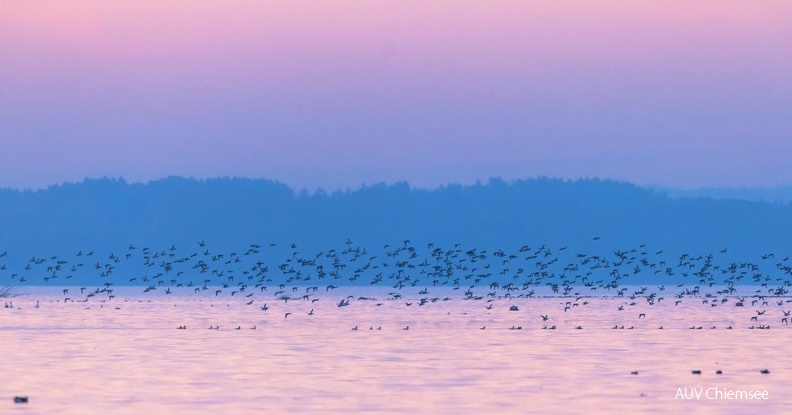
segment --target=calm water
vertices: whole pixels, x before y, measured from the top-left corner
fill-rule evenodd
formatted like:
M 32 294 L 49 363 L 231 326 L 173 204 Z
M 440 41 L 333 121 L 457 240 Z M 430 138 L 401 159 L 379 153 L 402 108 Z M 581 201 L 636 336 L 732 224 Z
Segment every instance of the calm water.
M 0 342 L 4 354 L 0 362 L 0 414 L 202 414 L 321 413 L 655 413 L 788 413 L 792 400 L 792 360 L 787 345 L 792 331 L 779 322 L 786 305 L 769 304 L 758 322 L 749 321 L 758 307 L 712 306 L 694 298 L 675 307 L 673 301 L 648 306 L 645 302 L 617 310 L 630 299 L 588 299 L 589 304 L 563 311 L 566 298 L 498 299 L 491 302 L 455 299 L 418 306 L 414 299 L 388 300 L 385 292 L 370 293 L 373 300 L 351 300 L 349 307 L 336 307 L 346 293 L 336 292 L 315 302 L 300 300 L 267 302 L 268 310 L 260 310 L 261 302 L 248 306 L 244 298 L 144 295 L 130 291 L 110 301 L 63 303 L 57 292 L 32 289 L 29 295 L 12 299 L 14 308 L 0 308 Z M 679 387 L 768 391 L 769 400 L 675 399 Z M 750 325 L 764 322 L 772 325 L 772 330 L 749 330 Z M 29 395 L 29 404 L 13 404 L 14 395 Z M 634 326 L 633 330 L 612 330 L 613 325 Z M 545 325 L 555 325 L 557 330 L 543 330 Z M 515 304 L 520 311 L 508 311 Z

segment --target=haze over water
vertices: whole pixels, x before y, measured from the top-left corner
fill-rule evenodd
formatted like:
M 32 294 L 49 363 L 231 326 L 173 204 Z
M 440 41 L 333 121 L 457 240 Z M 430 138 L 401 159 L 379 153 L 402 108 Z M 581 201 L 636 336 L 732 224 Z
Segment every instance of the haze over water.
M 792 1 L 753 0 L 559 2 L 555 0 L 310 2 L 296 0 L 169 2 L 73 0 L 68 2 L 0 1 L 0 301 L 8 301 L 0 312 L 0 413 L 43 414 L 480 413 L 790 413 L 790 359 L 785 351 L 792 313 L 792 207 L 790 198 L 792 139 Z M 715 388 L 725 391 L 760 391 L 767 400 L 708 400 Z
M 0 341 L 4 346 L 0 396 L 29 395 L 28 405 L 0 404 L 2 413 L 59 414 L 112 413 L 166 413 L 171 414 L 222 413 L 614 413 L 662 412 L 667 413 L 782 413 L 792 402 L 784 387 L 792 382 L 792 360 L 786 352 L 787 326 L 778 326 L 772 330 L 749 330 L 747 323 L 754 309 L 734 307 L 720 309 L 691 300 L 682 304 L 635 305 L 628 314 L 614 310 L 628 298 L 590 297 L 586 306 L 561 313 L 558 307 L 570 297 L 496 298 L 488 311 L 481 301 L 465 300 L 446 288 L 449 300 L 430 303 L 422 307 L 404 307 L 400 300 L 389 300 L 382 289 L 348 288 L 321 297 L 312 305 L 314 316 L 305 314 L 306 300 L 272 301 L 266 312 L 237 298 L 214 298 L 209 295 L 143 295 L 138 288 L 119 288 L 117 299 L 63 303 L 55 288 L 27 288 L 28 295 L 12 299 L 14 308 L 0 309 Z M 674 399 L 679 387 L 767 391 L 770 399 L 758 401 Z M 347 295 L 367 298 L 339 308 L 335 302 Z M 613 330 L 612 325 L 633 325 L 634 329 Z M 404 302 L 418 297 L 406 289 Z M 637 312 L 647 312 L 647 318 L 636 319 Z M 556 330 L 542 329 L 552 324 Z

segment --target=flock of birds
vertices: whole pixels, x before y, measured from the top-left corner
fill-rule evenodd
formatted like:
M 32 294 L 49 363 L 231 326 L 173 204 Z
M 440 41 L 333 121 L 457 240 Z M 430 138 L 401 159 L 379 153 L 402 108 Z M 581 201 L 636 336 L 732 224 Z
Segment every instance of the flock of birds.
M 266 313 L 276 301 L 304 301 L 306 316 L 315 315 L 313 304 L 319 301 L 333 301 L 336 307 L 343 308 L 363 300 L 389 300 L 415 309 L 455 298 L 480 302 L 482 310 L 490 310 L 502 300 L 525 298 L 561 298 L 558 314 L 589 305 L 596 298 L 616 299 L 614 312 L 627 313 L 640 304 L 642 311 L 634 313 L 637 320 L 645 319 L 652 306 L 671 302 L 676 306 L 689 301 L 708 307 L 754 307 L 755 313 L 746 324 L 748 328 L 761 329 L 792 324 L 792 300 L 787 298 L 792 281 L 791 257 L 777 258 L 774 253 L 763 254 L 756 262 L 718 262 L 716 254 L 683 254 L 671 257 L 660 250 L 650 250 L 643 244 L 631 249 L 609 251 L 607 255 L 573 253 L 565 247 L 523 246 L 511 251 L 482 249 L 455 244 L 444 248 L 431 243 L 417 245 L 406 240 L 394 245 L 387 244 L 375 253 L 346 239 L 342 247 L 304 254 L 294 242 L 285 246 L 252 244 L 237 253 L 212 250 L 203 240 L 185 250 L 174 245 L 160 250 L 130 245 L 122 252 L 96 254 L 90 250 L 81 250 L 68 257 L 52 256 L 31 257 L 19 267 L 8 267 L 8 252 L 0 253 L 0 284 L 61 286 L 64 302 L 113 301 L 118 286 L 140 286 L 143 293 L 192 294 L 243 298 L 246 306 Z M 331 299 L 337 288 L 350 286 L 387 288 L 387 298 L 353 296 Z M 534 316 L 544 329 L 555 330 L 548 313 Z M 9 287 L 0 290 L 0 298 L 12 296 Z M 14 308 L 13 302 L 5 302 L 5 308 Z M 612 329 L 625 329 L 625 325 L 616 324 Z M 693 325 L 690 329 L 703 329 L 703 325 Z M 509 311 L 518 311 L 519 307 L 512 305 Z M 406 291 L 419 293 L 407 296 Z

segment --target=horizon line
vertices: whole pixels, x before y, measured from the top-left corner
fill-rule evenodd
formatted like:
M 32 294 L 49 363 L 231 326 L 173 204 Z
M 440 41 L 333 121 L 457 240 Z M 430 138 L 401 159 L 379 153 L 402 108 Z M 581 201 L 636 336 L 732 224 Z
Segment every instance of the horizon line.
M 277 179 L 270 178 L 232 175 L 208 176 L 187 176 L 174 174 L 146 180 L 131 180 L 121 176 L 88 176 L 76 181 L 66 180 L 41 186 L 14 186 L 6 185 L 0 186 L 1 191 L 37 192 L 72 185 L 78 185 L 94 181 L 116 181 L 123 182 L 128 185 L 147 185 L 171 179 L 191 180 L 201 182 L 216 180 L 236 180 L 268 182 L 284 186 L 297 195 L 324 193 L 330 194 L 340 192 L 353 192 L 381 185 L 390 186 L 405 184 L 412 190 L 435 190 L 450 187 L 466 187 L 485 186 L 498 181 L 510 185 L 522 182 L 538 180 L 547 180 L 565 182 L 578 182 L 595 181 L 631 185 L 639 188 L 662 193 L 675 193 L 680 194 L 707 191 L 767 191 L 792 190 L 792 183 L 772 186 L 705 186 L 685 188 L 658 184 L 641 184 L 619 179 L 594 177 L 587 177 L 569 178 L 543 175 L 510 179 L 506 179 L 499 176 L 490 176 L 485 179 L 479 178 L 471 182 L 448 182 L 433 186 L 420 186 L 411 184 L 408 180 L 396 180 L 390 181 L 384 180 L 361 183 L 355 187 L 349 186 L 324 189 L 321 185 L 314 188 L 298 187 Z

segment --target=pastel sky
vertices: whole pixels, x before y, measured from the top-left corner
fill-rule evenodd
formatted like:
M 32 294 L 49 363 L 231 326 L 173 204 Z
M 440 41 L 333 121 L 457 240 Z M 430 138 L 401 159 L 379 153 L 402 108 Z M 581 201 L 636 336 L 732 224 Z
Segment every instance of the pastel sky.
M 334 189 L 375 182 L 404 180 L 424 188 L 451 182 L 468 183 L 493 176 L 514 179 L 544 175 L 565 178 L 597 177 L 685 188 L 704 186 L 771 186 L 792 182 L 792 1 L 461 1 L 340 1 L 200 1 L 83 0 L 59 1 L 6 0 L 0 3 L 0 187 L 36 187 L 88 177 L 122 176 L 131 181 L 145 181 L 171 175 L 202 177 L 240 176 L 276 179 L 295 187 Z

